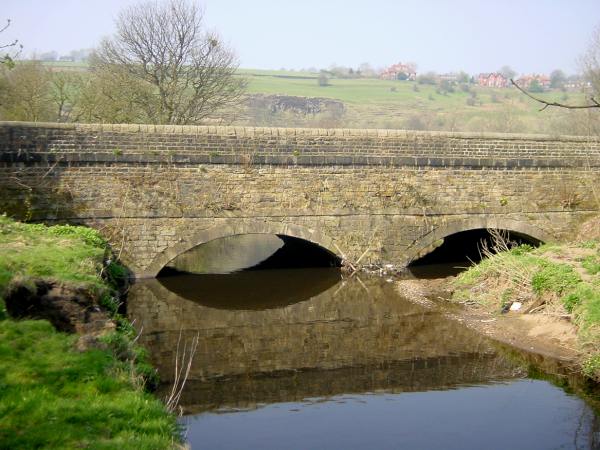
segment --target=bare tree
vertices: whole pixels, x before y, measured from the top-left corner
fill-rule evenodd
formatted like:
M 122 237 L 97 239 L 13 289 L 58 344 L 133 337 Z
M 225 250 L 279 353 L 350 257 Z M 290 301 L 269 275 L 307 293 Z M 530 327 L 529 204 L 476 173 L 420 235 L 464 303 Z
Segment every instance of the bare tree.
M 113 74 L 121 81 L 125 75 L 140 84 L 140 91 L 145 93 L 131 98 L 153 123 L 182 124 L 198 123 L 215 112 L 238 104 L 245 88 L 245 81 L 236 75 L 238 64 L 234 53 L 224 45 L 216 34 L 204 31 L 203 14 L 195 5 L 184 0 L 170 0 L 164 3 L 151 2 L 138 4 L 122 11 L 116 22 L 117 32 L 113 37 L 103 40 L 92 59 L 92 70 L 104 74 Z
M 19 54 L 22 48 L 22 45 L 18 44 L 18 40 L 16 39 L 10 42 L 4 44 L 0 43 L 0 52 L 5 54 L 0 56 L 0 64 L 11 68 L 15 65 L 13 59 Z M 6 24 L 0 27 L 0 33 L 4 32 L 11 25 L 11 20 L 7 18 Z
M 593 31 L 592 39 L 586 52 L 581 59 L 581 64 L 584 73 L 584 77 L 591 85 L 591 91 L 589 96 L 588 103 L 574 105 L 551 101 L 547 101 L 533 95 L 520 86 L 511 78 L 510 81 L 517 89 L 530 98 L 543 105 L 540 110 L 541 112 L 550 106 L 555 107 L 576 110 L 600 108 L 600 102 L 597 97 L 600 96 L 600 25 Z
M 589 99 L 591 103 L 582 105 L 571 105 L 553 101 L 551 102 L 532 95 L 520 86 L 512 79 L 510 79 L 511 84 L 528 97 L 544 105 L 540 110 L 541 112 L 550 106 L 563 108 L 568 109 L 582 109 L 599 108 L 600 104 L 592 95 Z
M 592 95 L 600 96 L 600 25 L 595 28 L 595 29 L 592 35 L 590 43 L 586 52 L 580 59 L 580 64 L 583 71 L 584 78 L 591 83 Z

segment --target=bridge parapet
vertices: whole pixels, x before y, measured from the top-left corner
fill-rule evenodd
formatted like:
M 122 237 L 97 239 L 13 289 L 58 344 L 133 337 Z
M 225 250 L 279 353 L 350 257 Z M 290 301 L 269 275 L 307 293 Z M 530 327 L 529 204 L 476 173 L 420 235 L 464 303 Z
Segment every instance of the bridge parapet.
M 224 127 L 209 126 L 119 125 L 0 122 L 0 144 L 3 162 L 58 162 L 64 164 L 96 164 L 101 163 L 285 165 L 395 166 L 414 167 L 484 167 L 499 168 L 532 167 L 600 167 L 600 139 L 587 137 L 485 133 L 433 132 L 392 130 Z

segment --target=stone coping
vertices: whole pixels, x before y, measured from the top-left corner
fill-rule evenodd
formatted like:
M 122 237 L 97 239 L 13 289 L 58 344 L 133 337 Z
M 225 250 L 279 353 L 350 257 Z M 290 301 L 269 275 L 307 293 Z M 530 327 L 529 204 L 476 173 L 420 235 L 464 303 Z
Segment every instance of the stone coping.
M 263 136 L 283 137 L 288 136 L 301 136 L 365 137 L 382 138 L 391 137 L 413 139 L 424 138 L 484 139 L 497 140 L 545 141 L 562 142 L 600 143 L 600 137 L 590 136 L 580 136 L 537 134 L 469 132 L 427 131 L 380 129 L 316 128 L 241 127 L 239 126 L 167 125 L 139 124 L 99 124 L 35 122 L 0 121 L 0 128 L 27 128 L 72 130 L 79 132 L 99 132 L 201 135 L 236 136 L 244 137 Z

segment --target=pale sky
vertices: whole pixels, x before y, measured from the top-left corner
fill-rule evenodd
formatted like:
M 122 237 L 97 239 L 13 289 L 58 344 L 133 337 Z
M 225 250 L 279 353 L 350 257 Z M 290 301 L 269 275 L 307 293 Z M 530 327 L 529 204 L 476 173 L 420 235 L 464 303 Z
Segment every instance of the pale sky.
M 415 61 L 420 72 L 431 70 L 442 72 L 462 70 L 472 73 L 495 71 L 503 65 L 510 65 L 519 73 L 549 72 L 558 67 L 571 74 L 577 71 L 577 60 L 587 47 L 594 28 L 600 24 L 600 0 L 337 0 L 206 0 L 197 3 L 205 7 L 205 22 L 223 38 L 237 52 L 241 67 L 270 69 L 287 68 L 328 67 L 333 64 L 356 67 L 365 61 L 377 68 L 400 62 Z M 17 37 L 24 46 L 25 55 L 55 50 L 66 55 L 70 50 L 95 46 L 103 36 L 110 35 L 114 29 L 114 19 L 122 7 L 139 2 L 135 0 L 1 0 L 0 19 L 11 18 L 11 28 L 0 35 L 0 44 Z

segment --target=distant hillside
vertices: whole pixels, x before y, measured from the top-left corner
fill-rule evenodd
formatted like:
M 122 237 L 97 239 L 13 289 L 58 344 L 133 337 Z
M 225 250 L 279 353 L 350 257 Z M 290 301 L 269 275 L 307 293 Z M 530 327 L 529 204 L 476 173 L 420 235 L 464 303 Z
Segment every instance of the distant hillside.
M 539 112 L 540 105 L 512 88 L 487 88 L 468 83 L 449 85 L 421 84 L 416 81 L 401 81 L 370 78 L 336 78 L 329 75 L 325 87 L 319 83 L 319 73 L 302 71 L 239 69 L 238 74 L 248 80 L 247 99 L 237 110 L 218 113 L 213 119 L 213 123 L 229 123 L 253 126 L 374 128 L 463 131 L 479 131 L 584 135 L 600 130 L 600 114 L 596 111 L 574 111 L 552 108 Z M 546 100 L 575 104 L 586 102 L 583 92 L 553 90 L 537 94 Z M 84 62 L 45 62 L 46 66 L 53 72 L 68 71 L 86 72 L 88 67 Z
M 538 133 L 586 134 L 590 118 L 588 113 L 555 109 L 539 112 L 540 105 L 512 88 L 490 88 L 469 84 L 457 84 L 452 87 L 453 92 L 444 91 L 437 85 L 420 84 L 415 81 L 395 81 L 375 79 L 328 79 L 328 86 L 319 86 L 318 73 L 281 71 L 268 71 L 244 69 L 239 71 L 248 81 L 248 92 L 252 97 L 258 94 L 289 97 L 331 99 L 342 103 L 344 109 L 326 110 L 316 115 L 286 110 L 258 109 L 251 100 L 235 122 L 250 125 L 339 127 L 360 128 L 392 128 L 429 130 L 481 131 Z M 546 100 L 570 103 L 585 103 L 585 95 L 580 92 L 565 92 L 555 90 L 537 94 Z M 590 117 L 597 122 L 598 118 Z

